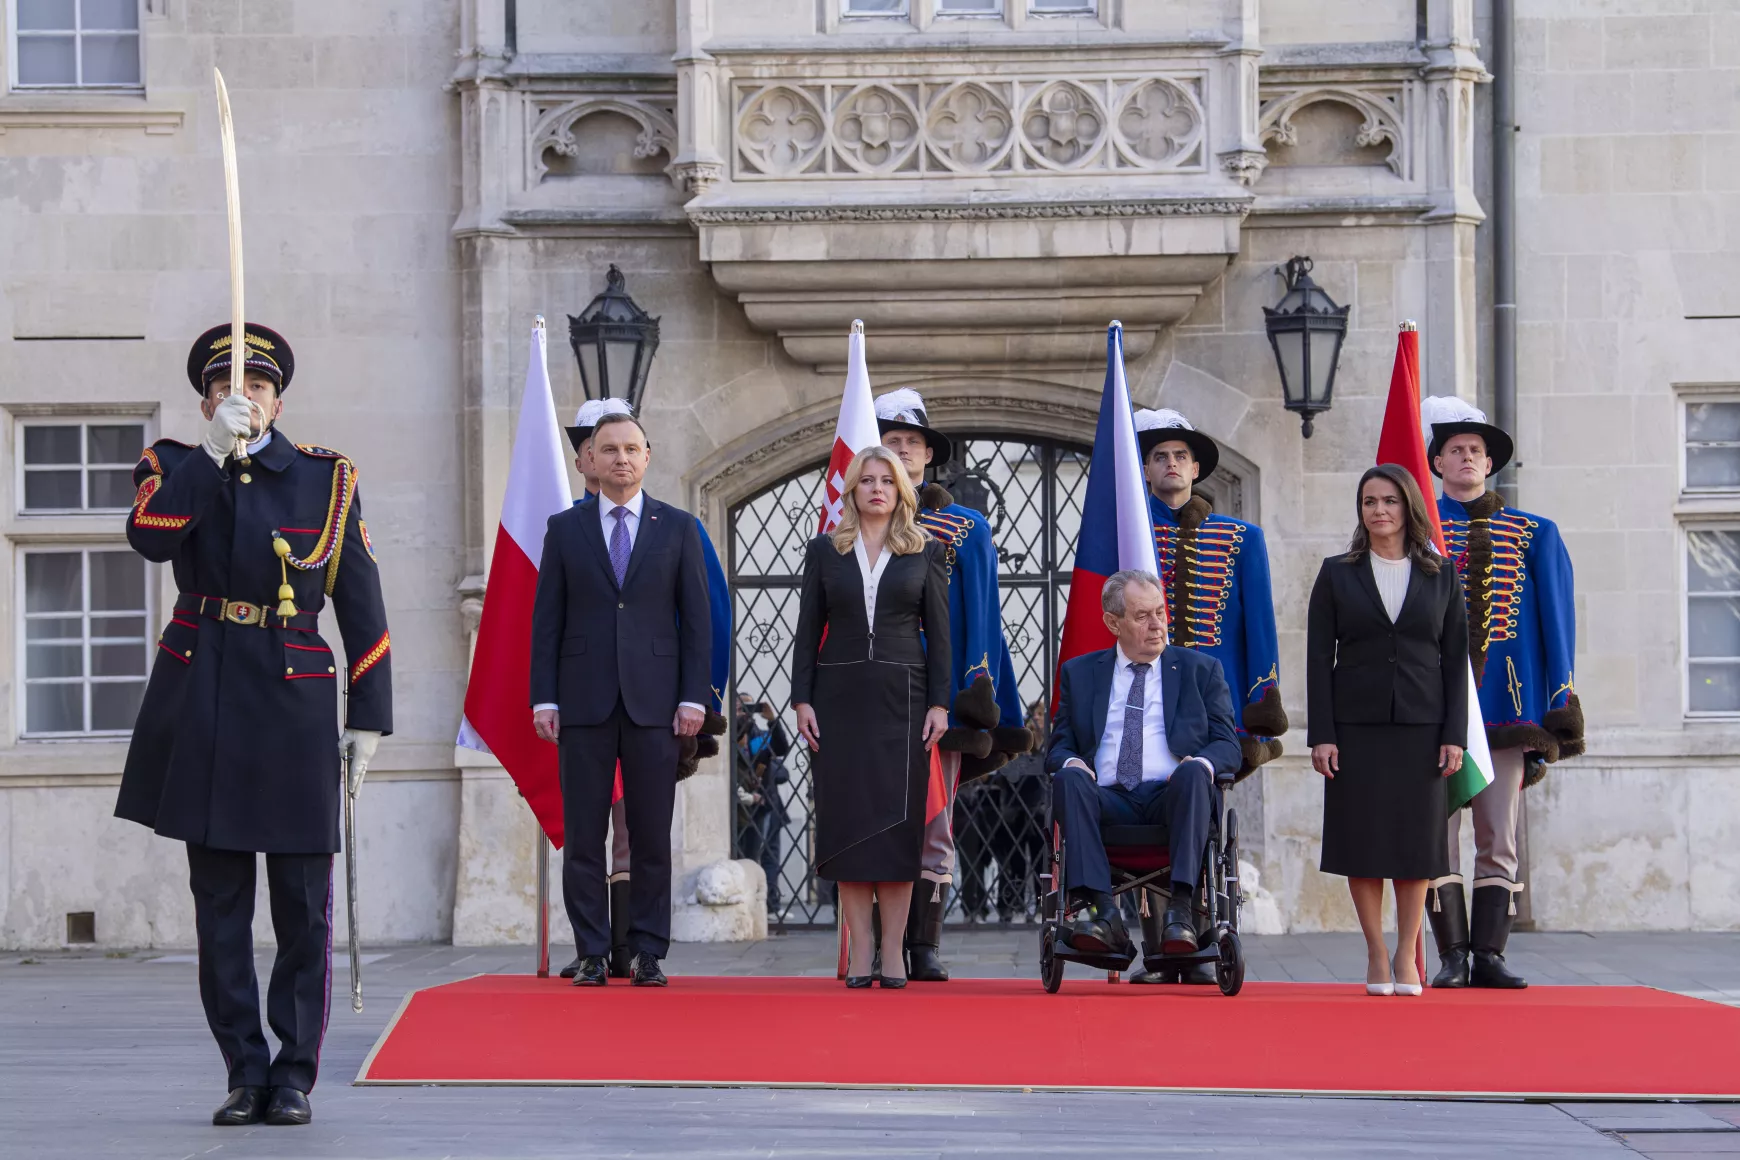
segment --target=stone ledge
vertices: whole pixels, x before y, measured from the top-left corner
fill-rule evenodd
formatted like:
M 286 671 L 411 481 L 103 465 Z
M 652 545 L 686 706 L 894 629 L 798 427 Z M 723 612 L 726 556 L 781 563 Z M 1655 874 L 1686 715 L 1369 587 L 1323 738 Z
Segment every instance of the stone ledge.
M 0 98 L 0 136 L 11 130 L 32 129 L 58 130 L 69 129 L 139 129 L 149 135 L 173 135 L 182 128 L 185 118 L 184 109 L 147 105 L 141 100 L 103 96 L 31 97 Z

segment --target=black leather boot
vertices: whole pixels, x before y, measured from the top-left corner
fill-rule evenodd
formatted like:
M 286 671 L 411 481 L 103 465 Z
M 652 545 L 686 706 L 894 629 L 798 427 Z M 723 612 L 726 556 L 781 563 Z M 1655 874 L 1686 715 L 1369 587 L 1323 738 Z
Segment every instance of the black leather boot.
M 1464 988 L 1470 986 L 1470 940 L 1466 899 L 1462 881 L 1458 879 L 1439 885 L 1428 898 L 1427 910 L 1441 963 L 1440 969 L 1430 982 L 1433 988 Z
M 945 903 L 942 884 L 920 880 L 915 886 L 910 908 L 906 939 L 908 962 L 908 978 L 913 981 L 944 982 L 949 980 L 949 972 L 940 957 L 940 941 Z
M 1503 956 L 1512 924 L 1510 910 L 1512 895 L 1507 886 L 1475 886 L 1472 899 L 1470 944 L 1472 953 L 1470 985 L 1476 987 L 1507 989 L 1521 989 L 1527 986 L 1526 980 L 1508 969 Z
M 633 958 L 628 945 L 628 935 L 630 924 L 629 891 L 631 882 L 627 879 L 609 882 L 609 902 L 611 933 L 611 944 L 608 973 L 611 978 L 630 978 Z

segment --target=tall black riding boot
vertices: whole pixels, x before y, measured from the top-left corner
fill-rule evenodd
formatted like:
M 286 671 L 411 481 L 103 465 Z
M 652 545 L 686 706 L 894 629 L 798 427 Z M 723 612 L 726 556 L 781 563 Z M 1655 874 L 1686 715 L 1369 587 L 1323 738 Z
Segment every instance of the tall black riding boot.
M 945 903 L 942 884 L 921 880 L 915 885 L 906 934 L 906 947 L 908 959 L 908 978 L 913 981 L 940 982 L 949 981 L 949 972 L 940 958 L 940 941 Z
M 630 882 L 627 878 L 609 883 L 609 905 L 611 929 L 611 945 L 608 969 L 609 977 L 630 978 L 632 957 L 628 943 L 630 920 L 629 898 Z
M 1470 940 L 1466 899 L 1462 879 L 1455 878 L 1436 887 L 1428 896 L 1428 914 L 1442 967 L 1430 982 L 1434 988 L 1464 988 L 1470 985 Z
M 1512 892 L 1504 885 L 1478 886 L 1473 889 L 1470 944 L 1472 952 L 1470 982 L 1473 987 L 1520 989 L 1527 986 L 1526 980 L 1508 969 L 1504 961 L 1504 952 L 1512 924 L 1511 906 Z

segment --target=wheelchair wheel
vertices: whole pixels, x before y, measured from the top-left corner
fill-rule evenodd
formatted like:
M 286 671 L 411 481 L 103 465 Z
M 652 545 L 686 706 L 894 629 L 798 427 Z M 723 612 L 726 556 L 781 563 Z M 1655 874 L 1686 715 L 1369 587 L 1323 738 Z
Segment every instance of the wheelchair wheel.
M 1220 933 L 1218 949 L 1219 954 L 1215 964 L 1216 981 L 1223 995 L 1229 997 L 1236 996 L 1242 988 L 1245 975 L 1245 963 L 1239 938 L 1235 931 L 1227 929 Z
M 1054 994 L 1060 990 L 1066 964 L 1054 954 L 1055 936 L 1055 926 L 1049 923 L 1043 933 L 1040 960 L 1040 973 L 1042 982 L 1047 992 Z

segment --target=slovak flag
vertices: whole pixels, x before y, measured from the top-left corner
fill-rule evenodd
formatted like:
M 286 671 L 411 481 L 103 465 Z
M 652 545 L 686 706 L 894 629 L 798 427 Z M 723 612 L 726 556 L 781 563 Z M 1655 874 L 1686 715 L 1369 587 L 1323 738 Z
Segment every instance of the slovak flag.
M 1122 322 L 1113 321 L 1108 329 L 1106 375 L 1085 496 L 1059 656 L 1059 665 L 1076 656 L 1110 647 L 1115 640 L 1102 621 L 1101 590 L 1106 579 L 1119 570 L 1138 569 L 1160 574 L 1132 407 L 1124 374 Z
M 550 517 L 569 508 L 572 500 L 565 450 L 548 376 L 544 319 L 540 315 L 534 324 L 526 380 L 485 594 L 457 744 L 494 755 L 508 772 L 554 846 L 563 844 L 563 816 L 557 747 L 539 739 L 533 730 L 529 686 L 532 612 L 546 527 Z
M 832 450 L 825 477 L 824 499 L 820 516 L 819 532 L 825 534 L 837 527 L 843 514 L 843 493 L 846 473 L 854 457 L 865 448 L 880 443 L 880 429 L 876 418 L 865 356 L 862 320 L 853 320 L 849 341 L 848 370 Z

